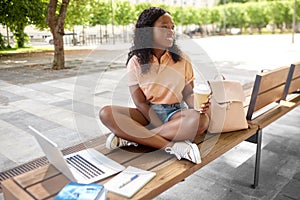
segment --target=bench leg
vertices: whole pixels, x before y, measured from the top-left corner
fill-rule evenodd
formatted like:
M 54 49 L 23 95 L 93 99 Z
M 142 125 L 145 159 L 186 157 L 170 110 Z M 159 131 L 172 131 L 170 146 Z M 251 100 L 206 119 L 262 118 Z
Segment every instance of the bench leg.
M 256 137 L 257 141 L 256 158 L 255 163 L 254 180 L 254 185 L 253 183 L 252 188 L 256 188 L 258 186 L 259 176 L 260 165 L 261 153 L 262 134 L 262 129 L 259 129 L 257 132 Z

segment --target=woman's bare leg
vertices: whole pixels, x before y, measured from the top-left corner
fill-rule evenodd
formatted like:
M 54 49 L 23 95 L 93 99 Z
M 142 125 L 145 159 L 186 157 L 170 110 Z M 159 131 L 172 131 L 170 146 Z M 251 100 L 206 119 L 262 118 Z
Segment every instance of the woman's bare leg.
M 196 135 L 202 134 L 207 130 L 209 123 L 209 119 L 207 115 L 206 114 L 202 114 L 192 109 L 188 109 L 190 110 L 185 110 L 175 113 L 168 122 L 159 127 L 152 129 L 151 131 L 169 140 L 177 140 L 194 139 Z
M 195 136 L 199 131 L 199 119 L 206 120 L 206 115 L 193 112 L 193 110 L 176 113 L 171 119 L 171 121 L 150 131 L 144 127 L 149 123 L 144 117 L 141 112 L 134 108 L 130 108 L 114 106 L 106 106 L 98 113 L 102 122 L 106 126 L 119 137 L 140 144 L 160 149 L 165 149 L 168 153 L 176 155 L 177 159 L 185 158 L 197 164 L 201 163 L 201 158 L 199 150 L 196 144 L 180 141 L 182 142 L 171 142 L 172 139 L 180 140 L 189 139 L 194 139 Z M 204 128 L 205 123 L 201 122 Z
M 144 117 L 137 109 L 117 106 L 106 106 L 99 111 L 99 116 L 103 124 L 111 130 L 115 134 L 119 137 L 123 138 L 130 141 L 140 144 L 156 148 L 164 148 L 168 146 L 172 146 L 174 144 L 160 135 L 154 133 L 144 127 L 149 123 Z
M 170 144 L 170 140 L 177 140 L 194 139 L 197 134 L 202 134 L 208 127 L 209 120 L 207 116 L 196 111 L 191 109 L 189 110 L 184 110 L 176 113 L 171 117 L 170 121 L 166 123 L 159 127 L 154 128 L 150 131 L 144 127 L 149 123 L 144 117 L 137 109 L 117 106 L 105 106 L 99 113 L 101 121 L 105 125 L 113 132 L 118 136 L 127 140 L 148 146 L 156 148 L 163 148 Z

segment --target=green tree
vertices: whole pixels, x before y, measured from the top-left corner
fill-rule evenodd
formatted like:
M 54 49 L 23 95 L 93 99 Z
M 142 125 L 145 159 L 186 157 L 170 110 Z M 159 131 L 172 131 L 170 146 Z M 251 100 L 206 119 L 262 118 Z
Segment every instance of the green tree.
M 147 2 L 142 2 L 144 3 L 139 3 L 134 5 L 134 10 L 135 12 L 134 17 L 134 21 L 136 21 L 138 17 L 142 12 L 144 10 L 152 6 L 151 5 L 151 4 Z
M 181 21 L 183 12 L 183 8 L 179 6 L 173 6 L 172 8 L 171 6 L 170 12 L 173 18 L 174 22 L 177 26 L 180 25 L 181 25 Z
M 268 2 L 266 10 L 266 14 L 268 17 L 268 19 L 270 24 L 273 24 L 272 33 L 276 33 L 275 32 L 276 27 L 280 28 L 283 33 L 283 24 L 284 22 L 288 23 L 291 22 L 292 16 L 289 16 L 289 9 L 288 4 L 284 1 L 271 1 L 273 2 Z M 291 19 L 288 19 L 289 18 Z
M 4 0 L 0 2 L 0 23 L 3 25 L 7 25 L 8 23 L 8 11 L 7 13 L 9 1 L 5 0 Z M 2 49 L 6 48 L 5 45 L 5 41 L 3 36 L 0 32 L 0 49 Z M 9 43 L 8 42 L 7 47 L 9 47 Z
M 203 29 L 202 34 L 206 35 L 209 34 L 209 29 L 208 31 L 207 25 L 212 23 L 211 20 L 210 14 L 211 10 L 212 9 L 207 8 L 203 7 L 205 8 L 201 8 L 197 9 L 197 16 L 196 14 L 197 18 L 198 24 L 201 24 L 202 29 L 202 31 Z
M 25 33 L 24 30 L 27 25 L 32 24 L 42 28 L 46 26 L 45 22 L 46 10 L 47 6 L 45 0 L 2 0 L 0 4 L 1 5 L 0 14 L 1 15 L 0 19 L 0 23 L 4 25 L 8 26 L 13 33 L 17 42 L 17 47 L 24 47 L 25 43 L 28 39 L 28 37 Z
M 123 34 L 124 42 L 127 42 L 127 37 L 125 37 L 129 35 L 125 34 L 127 35 L 124 34 L 127 32 L 127 25 L 128 25 L 134 21 L 134 11 L 132 8 L 132 7 L 128 1 L 120 1 L 116 3 L 115 12 L 115 19 L 117 24 L 122 26 L 123 30 Z M 126 32 L 125 30 L 126 27 Z
M 198 12 L 198 20 L 197 18 L 198 24 L 207 24 L 211 23 L 211 14 L 210 14 L 212 9 L 206 8 L 199 8 L 197 12 Z
M 242 31 L 243 26 L 245 25 L 246 19 L 244 8 L 245 8 L 244 4 L 234 3 L 229 4 L 225 5 L 226 15 L 226 24 L 228 24 L 230 28 L 235 28 L 233 27 L 240 28 Z
M 210 13 L 209 18 L 210 16 L 210 22 L 212 25 L 213 30 L 213 34 L 216 34 L 216 27 L 220 27 L 221 25 L 222 18 L 221 14 L 220 7 L 214 7 L 210 9 Z
M 120 1 L 116 3 L 115 18 L 117 24 L 123 26 L 128 25 L 134 21 L 133 14 L 134 16 L 134 12 L 129 2 L 125 1 Z
M 105 25 L 105 31 L 106 41 L 107 39 L 107 25 L 111 23 L 111 17 L 112 19 L 111 12 L 111 4 L 105 1 L 94 1 L 92 2 L 91 3 L 91 12 L 90 16 L 91 16 L 90 20 L 90 24 L 94 26 L 96 25 L 100 25 L 100 41 L 102 44 L 102 30 L 101 25 Z
M 74 27 L 74 26 L 78 25 L 82 25 L 84 27 L 88 25 L 90 21 L 90 16 L 91 12 L 90 5 L 90 0 L 72 0 L 69 5 L 68 8 L 67 15 L 65 21 L 65 27 L 68 29 L 72 29 L 74 34 L 72 42 L 74 46 L 75 45 L 77 44 L 77 39 L 75 38 Z M 83 45 L 85 42 L 85 35 L 83 30 Z
M 196 20 L 194 20 L 194 16 L 193 15 L 195 14 L 193 9 L 192 9 L 189 7 L 183 7 L 182 12 L 183 16 L 180 17 L 182 17 L 181 21 L 182 19 L 182 25 L 183 25 L 187 26 L 185 25 L 194 24 L 192 23 Z
M 262 33 L 262 28 L 266 26 L 268 22 L 268 21 L 265 8 L 267 7 L 267 2 L 260 2 L 258 3 L 254 2 L 250 2 L 252 3 L 248 3 L 245 9 L 247 16 L 247 23 L 248 23 L 250 27 L 251 33 L 253 33 L 253 28 L 257 28 L 260 34 Z
M 296 22 L 299 22 L 300 20 L 300 2 L 298 2 L 300 1 L 296 2 Z M 294 31 L 299 32 L 299 28 L 296 24 L 295 30 L 296 28 L 296 30 Z M 294 9 L 294 5 L 291 7 Z M 294 12 L 294 11 L 295 10 L 291 11 Z M 294 2 L 292 3 L 294 4 Z

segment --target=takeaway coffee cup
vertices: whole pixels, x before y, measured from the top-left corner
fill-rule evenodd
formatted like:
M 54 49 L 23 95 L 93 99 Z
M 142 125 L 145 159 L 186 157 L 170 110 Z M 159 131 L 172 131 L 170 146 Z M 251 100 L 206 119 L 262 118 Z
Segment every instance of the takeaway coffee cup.
M 211 92 L 208 86 L 204 84 L 197 84 L 199 85 L 195 85 L 193 89 L 194 95 L 194 109 L 197 111 L 201 111 L 201 107 L 206 103 L 209 101 L 209 97 L 211 93 Z

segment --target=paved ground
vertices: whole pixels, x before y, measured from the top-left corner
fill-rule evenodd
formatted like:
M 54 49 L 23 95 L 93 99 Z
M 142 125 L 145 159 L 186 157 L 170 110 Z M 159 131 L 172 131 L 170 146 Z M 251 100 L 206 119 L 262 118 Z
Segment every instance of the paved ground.
M 27 126 L 32 125 L 44 133 L 62 148 L 76 144 L 108 132 L 106 128 L 101 124 L 97 116 L 99 109 L 105 104 L 133 105 L 125 85 L 126 72 L 124 65 L 129 44 L 110 46 L 103 46 L 93 49 L 69 51 L 66 56 L 69 69 L 58 71 L 51 70 L 50 65 L 52 58 L 52 53 L 17 56 L 0 57 L 0 171 L 6 170 L 44 155 L 31 135 Z M 249 187 L 252 182 L 253 177 L 255 145 L 243 143 L 231 151 L 156 198 L 160 200 L 167 199 L 261 199 L 300 199 L 300 168 L 299 129 L 300 108 L 297 108 L 264 130 L 260 187 L 254 190 Z M 204 38 L 179 42 L 183 49 L 191 58 L 197 72 L 201 71 L 205 79 L 210 79 L 221 73 L 228 79 L 236 79 L 241 81 L 244 85 L 251 84 L 256 73 L 263 69 L 270 69 L 289 64 L 300 60 L 300 35 L 296 35 L 295 44 L 291 44 L 291 35 L 264 35 L 262 36 L 232 36 Z

